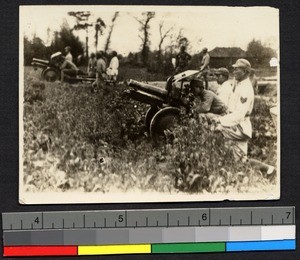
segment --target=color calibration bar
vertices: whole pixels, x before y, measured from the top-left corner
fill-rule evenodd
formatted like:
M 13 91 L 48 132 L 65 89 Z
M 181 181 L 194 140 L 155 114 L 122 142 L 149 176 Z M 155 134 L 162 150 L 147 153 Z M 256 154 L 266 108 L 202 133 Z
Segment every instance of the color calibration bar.
M 70 256 L 93 255 L 130 254 L 185 253 L 224 252 L 282 250 L 296 250 L 295 207 L 278 207 L 250 208 L 181 209 L 135 210 L 100 211 L 38 212 L 2 213 L 3 241 L 3 255 L 7 257 L 22 256 Z
M 4 257 L 31 256 L 70 256 L 93 255 L 102 255 L 125 254 L 145 254 L 168 253 L 197 253 L 220 252 L 256 251 L 279 250 L 295 250 L 296 246 L 296 240 L 284 240 L 274 241 L 259 241 L 237 242 L 223 242 L 181 243 L 161 244 L 119 245 L 80 246 L 4 246 Z

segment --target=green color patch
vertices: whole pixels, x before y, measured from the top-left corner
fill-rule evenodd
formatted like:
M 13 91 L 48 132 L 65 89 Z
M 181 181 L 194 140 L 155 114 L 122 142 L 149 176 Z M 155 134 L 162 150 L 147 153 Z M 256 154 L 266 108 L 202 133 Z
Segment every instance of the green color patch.
M 225 242 L 219 242 L 215 243 L 210 242 L 212 243 L 182 243 L 162 244 L 152 244 L 152 253 L 188 253 L 213 252 L 224 252 L 226 251 L 225 246 Z

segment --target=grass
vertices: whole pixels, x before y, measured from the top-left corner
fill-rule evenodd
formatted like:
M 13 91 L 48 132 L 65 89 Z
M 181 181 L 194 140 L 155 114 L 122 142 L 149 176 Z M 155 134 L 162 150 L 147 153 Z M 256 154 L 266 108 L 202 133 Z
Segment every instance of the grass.
M 29 67 L 25 67 L 24 94 L 24 151 L 23 166 L 24 174 L 23 178 L 25 191 L 39 192 L 44 191 L 75 191 L 108 193 L 114 191 L 125 192 L 135 190 L 175 193 L 180 191 L 186 193 L 224 193 L 237 192 L 246 193 L 254 189 L 266 189 L 271 185 L 276 185 L 274 180 L 272 184 L 259 172 L 255 172 L 248 163 L 234 163 L 231 146 L 222 136 L 211 131 L 210 125 L 202 118 L 193 119 L 182 116 L 181 124 L 175 129 L 172 135 L 174 140 L 161 147 L 153 146 L 144 126 L 143 120 L 147 106 L 135 101 L 124 99 L 122 94 L 126 86 L 122 85 L 106 87 L 103 91 L 96 91 L 88 85 L 84 84 L 71 85 L 58 83 L 44 83 L 39 80 L 40 71 L 35 71 Z M 249 145 L 251 157 L 261 159 L 276 166 L 276 132 L 269 113 L 267 104 L 262 101 L 256 104 L 252 119 L 254 127 L 254 137 Z M 131 71 L 124 71 L 123 75 L 132 75 L 132 78 L 139 80 L 145 79 L 145 72 L 135 69 Z M 155 79 L 153 74 L 148 79 Z

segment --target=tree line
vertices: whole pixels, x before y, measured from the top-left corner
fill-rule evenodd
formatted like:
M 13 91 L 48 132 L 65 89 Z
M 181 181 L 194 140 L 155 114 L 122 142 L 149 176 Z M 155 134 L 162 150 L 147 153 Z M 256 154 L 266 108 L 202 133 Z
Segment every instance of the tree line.
M 105 29 L 107 32 L 107 37 L 105 42 L 103 51 L 106 53 L 110 50 L 111 38 L 120 12 L 115 12 L 111 20 L 108 25 L 101 17 L 97 17 L 95 21 L 91 21 L 91 13 L 88 11 L 83 11 L 79 12 L 70 12 L 67 14 L 75 19 L 75 24 L 71 29 L 65 21 L 61 26 L 60 31 L 55 31 L 50 46 L 46 46 L 40 38 L 36 36 L 31 40 L 24 36 L 24 65 L 30 65 L 33 57 L 44 59 L 48 59 L 52 53 L 63 50 L 65 46 L 71 46 L 73 57 L 81 55 L 85 57 L 85 63 L 89 54 L 89 34 L 90 30 L 94 30 L 94 42 L 95 50 L 98 50 L 99 37 L 103 36 Z M 185 37 L 182 29 L 176 30 L 172 27 L 166 26 L 162 20 L 159 24 L 159 31 L 157 32 L 160 40 L 156 50 L 150 51 L 151 36 L 150 31 L 152 21 L 155 17 L 155 12 L 144 12 L 138 17 L 133 17 L 139 24 L 139 37 L 141 41 L 140 50 L 137 52 L 130 52 L 127 57 L 121 57 L 121 63 L 133 66 L 140 66 L 148 68 L 151 72 L 163 72 L 168 75 L 173 69 L 172 60 L 176 55 L 180 46 L 184 45 L 188 48 L 190 44 L 189 40 Z M 273 57 L 276 57 L 276 51 L 262 44 L 261 41 L 253 39 L 247 46 L 246 55 L 250 57 L 255 66 L 266 66 L 268 61 Z M 201 58 L 201 52 L 192 56 L 190 66 L 196 69 L 200 64 Z M 78 37 L 74 35 L 74 31 L 81 31 L 85 31 L 85 42 L 82 42 Z M 170 44 L 163 49 L 163 45 L 166 39 L 169 39 Z

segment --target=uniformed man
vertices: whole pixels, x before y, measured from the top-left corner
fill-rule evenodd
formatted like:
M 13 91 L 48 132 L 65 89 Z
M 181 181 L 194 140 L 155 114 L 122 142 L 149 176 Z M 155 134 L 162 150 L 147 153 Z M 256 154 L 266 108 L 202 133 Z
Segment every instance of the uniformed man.
M 93 84 L 93 86 L 102 87 L 103 83 L 106 78 L 106 63 L 103 57 L 103 53 L 102 51 L 98 51 L 96 54 L 97 61 L 96 72 L 96 80 Z
M 218 118 L 215 118 L 216 123 L 218 123 L 217 130 L 220 130 L 225 137 L 229 139 L 234 141 L 235 145 L 235 154 L 237 158 L 247 155 L 248 145 L 248 141 L 252 136 L 252 127 L 250 119 L 250 115 L 252 111 L 254 102 L 254 94 L 253 90 L 252 85 L 249 79 L 249 74 L 251 69 L 251 65 L 248 60 L 244 59 L 238 59 L 234 65 L 233 64 L 234 69 L 233 73 L 236 81 L 236 86 L 234 87 L 232 96 L 229 103 L 228 110 L 228 114 Z
M 65 49 L 65 54 L 66 52 L 65 57 L 65 59 L 71 62 L 73 62 L 73 57 L 70 51 L 71 51 L 71 47 L 70 46 L 66 46 Z
M 67 76 L 68 78 L 72 77 L 76 77 L 78 74 L 80 70 L 79 69 L 74 63 L 68 60 L 64 57 L 62 56 L 61 58 L 63 62 L 62 63 L 60 67 L 61 71 L 61 82 L 65 82 L 64 81 Z
M 201 61 L 200 72 L 199 76 L 204 78 L 205 84 L 205 88 L 208 89 L 208 78 L 210 67 L 209 68 L 210 60 L 210 56 L 208 52 L 208 50 L 205 46 L 202 51 L 203 56 Z
M 203 55 L 201 63 L 200 72 L 204 72 L 209 70 L 210 58 L 210 56 L 208 52 L 208 50 L 205 46 L 202 51 Z
M 233 88 L 228 79 L 229 79 L 229 71 L 225 68 L 219 68 L 215 73 L 215 74 L 217 78 L 217 82 L 220 86 L 217 91 L 217 93 L 218 97 L 222 100 L 224 104 L 228 107 L 229 103 L 229 101 L 233 93 Z
M 203 81 L 202 81 L 198 79 L 192 79 L 190 83 L 191 91 L 192 95 L 193 93 L 195 97 L 195 103 L 193 109 L 196 113 L 200 114 L 203 113 L 207 114 L 210 113 L 220 115 L 226 113 L 227 108 L 226 106 L 215 93 L 209 90 L 205 90 L 204 87 Z
M 176 56 L 175 69 L 175 74 L 177 74 L 186 70 L 187 70 L 189 61 L 190 61 L 191 57 L 186 51 L 186 47 L 185 46 L 181 46 L 179 54 Z
M 97 60 L 96 57 L 95 53 L 91 53 L 90 58 L 88 62 L 88 66 L 87 71 L 89 77 L 95 77 L 96 75 Z

